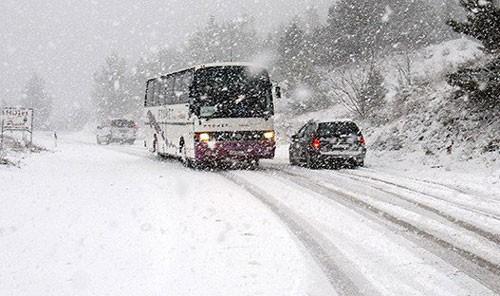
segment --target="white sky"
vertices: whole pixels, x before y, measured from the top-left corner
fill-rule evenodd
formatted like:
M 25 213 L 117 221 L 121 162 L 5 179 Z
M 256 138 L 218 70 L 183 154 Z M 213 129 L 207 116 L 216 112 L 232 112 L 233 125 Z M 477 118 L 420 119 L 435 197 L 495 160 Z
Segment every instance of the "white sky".
M 259 31 L 266 31 L 277 26 L 285 20 L 298 14 L 312 2 L 324 15 L 332 0 L 136 0 L 0 0 L 0 98 L 12 103 L 17 99 L 25 82 L 34 70 L 47 80 L 47 89 L 60 100 L 79 100 L 88 97 L 91 86 L 91 74 L 101 65 L 106 55 L 116 52 L 135 62 L 141 53 L 151 48 L 181 42 L 185 35 L 197 27 L 204 25 L 210 15 L 226 18 L 240 14 L 247 14 L 256 17 Z

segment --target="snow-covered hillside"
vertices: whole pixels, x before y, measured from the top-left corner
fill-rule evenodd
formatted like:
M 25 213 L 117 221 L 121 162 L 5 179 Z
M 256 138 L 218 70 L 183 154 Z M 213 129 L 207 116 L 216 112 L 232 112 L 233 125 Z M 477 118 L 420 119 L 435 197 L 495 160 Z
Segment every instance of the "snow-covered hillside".
M 458 39 L 427 47 L 415 53 L 402 53 L 379 61 L 377 65 L 383 72 L 388 93 L 386 97 L 387 104 L 381 111 L 385 122 L 376 124 L 371 120 L 357 120 L 364 130 L 370 150 L 368 163 L 383 163 L 388 161 L 409 162 L 414 166 L 422 166 L 449 169 L 475 166 L 490 168 L 493 173 L 499 174 L 500 164 L 500 120 L 496 117 L 488 120 L 459 108 L 448 99 L 454 90 L 446 82 L 445 74 L 455 70 L 463 63 L 481 63 L 485 58 L 477 43 L 468 39 Z M 335 120 L 355 117 L 340 104 L 331 108 L 294 117 L 281 114 L 278 121 L 283 142 L 304 123 L 311 119 L 324 120 Z M 402 70 L 409 70 L 408 77 L 401 73 Z M 411 79 L 411 85 L 404 81 L 406 77 Z

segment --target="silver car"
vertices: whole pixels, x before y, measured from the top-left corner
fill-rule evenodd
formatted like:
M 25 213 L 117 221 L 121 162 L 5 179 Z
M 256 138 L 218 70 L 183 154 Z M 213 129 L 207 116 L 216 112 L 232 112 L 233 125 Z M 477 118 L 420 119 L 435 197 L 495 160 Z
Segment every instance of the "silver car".
M 97 134 L 96 136 L 98 144 L 109 144 L 114 142 L 122 144 L 126 143 L 131 145 L 135 143 L 137 136 L 137 125 L 134 121 L 125 119 L 114 119 L 108 123 L 102 124 L 97 127 Z

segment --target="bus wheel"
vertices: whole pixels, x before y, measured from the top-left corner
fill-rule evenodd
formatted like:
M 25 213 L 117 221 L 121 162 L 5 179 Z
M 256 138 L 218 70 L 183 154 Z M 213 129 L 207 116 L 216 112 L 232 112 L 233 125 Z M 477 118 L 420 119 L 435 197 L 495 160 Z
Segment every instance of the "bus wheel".
M 249 160 L 246 162 L 246 166 L 248 170 L 256 170 L 258 169 L 260 164 L 258 159 L 254 159 L 256 160 Z
M 185 150 L 185 143 L 184 138 L 180 138 L 179 141 L 179 152 L 181 155 L 181 157 L 184 157 L 186 153 Z
M 179 151 L 181 155 L 181 161 L 185 167 L 192 168 L 193 168 L 193 164 L 191 159 L 187 157 L 187 154 L 184 141 L 182 137 L 179 142 Z
M 196 169 L 197 167 L 196 162 L 190 159 L 191 158 L 186 158 L 184 159 L 183 160 L 183 165 L 187 168 Z
M 181 153 L 181 161 L 184 166 L 188 168 L 191 168 L 192 166 L 192 162 L 187 156 L 184 148 L 181 149 L 183 149 Z

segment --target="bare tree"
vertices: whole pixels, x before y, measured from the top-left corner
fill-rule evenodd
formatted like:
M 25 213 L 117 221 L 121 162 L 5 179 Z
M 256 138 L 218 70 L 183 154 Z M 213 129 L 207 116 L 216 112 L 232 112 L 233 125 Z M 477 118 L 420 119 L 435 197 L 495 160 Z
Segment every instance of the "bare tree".
M 349 69 L 343 69 L 336 73 L 335 77 L 330 77 L 331 92 L 335 97 L 337 101 L 343 105 L 348 111 L 361 118 L 366 119 L 371 116 L 384 105 L 384 99 L 386 92 L 384 85 L 384 80 L 380 72 L 373 62 L 365 66 L 360 66 L 357 70 Z
M 397 70 L 398 74 L 398 83 L 400 88 L 408 88 L 414 85 L 413 76 L 413 61 L 408 50 L 403 53 L 403 57 L 402 60 L 397 61 L 395 65 L 395 69 Z
M 340 70 L 337 74 L 335 78 L 330 79 L 330 83 L 332 87 L 331 93 L 335 96 L 337 101 L 342 104 L 350 112 L 358 115 L 362 117 L 364 116 L 364 111 L 363 113 L 362 107 L 359 103 L 359 99 L 364 82 L 363 76 L 360 80 L 357 76 L 352 70 Z

